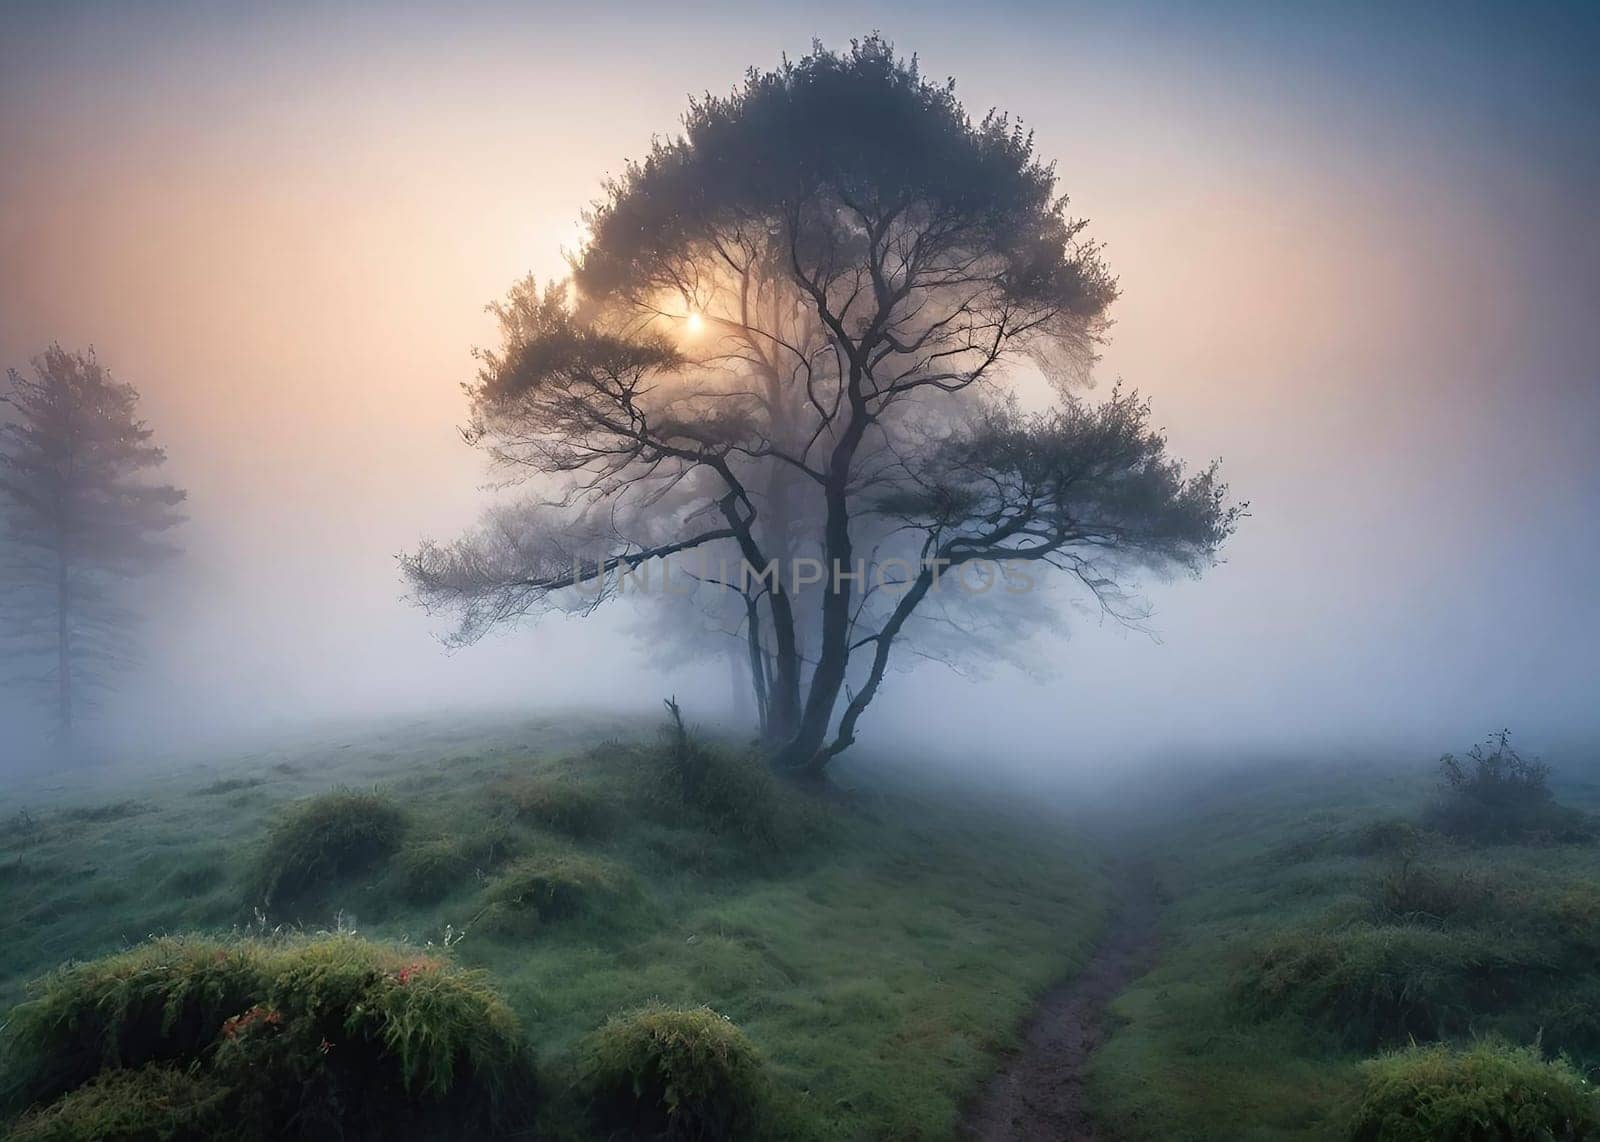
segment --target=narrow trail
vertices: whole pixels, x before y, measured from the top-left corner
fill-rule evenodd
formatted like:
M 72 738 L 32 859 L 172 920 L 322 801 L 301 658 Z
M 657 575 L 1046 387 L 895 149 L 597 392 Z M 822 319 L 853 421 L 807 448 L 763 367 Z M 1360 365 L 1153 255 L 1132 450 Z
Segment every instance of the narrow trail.
M 1155 882 L 1145 869 L 1125 868 L 1114 877 L 1113 890 L 1120 898 L 1103 939 L 1082 971 L 1047 994 L 1030 1017 L 1020 1050 L 1003 1064 L 968 1110 L 959 1135 L 965 1139 L 987 1142 L 1110 1142 L 1110 1136 L 1098 1129 L 1087 1109 L 1088 1059 L 1107 1037 L 1105 1011 L 1110 1001 L 1152 964 L 1156 951 L 1159 905 Z

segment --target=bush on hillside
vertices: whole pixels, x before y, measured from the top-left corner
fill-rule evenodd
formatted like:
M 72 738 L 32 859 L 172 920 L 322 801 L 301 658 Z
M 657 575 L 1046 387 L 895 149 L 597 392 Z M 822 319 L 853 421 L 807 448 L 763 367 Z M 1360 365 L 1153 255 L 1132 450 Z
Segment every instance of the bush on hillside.
M 13 1010 L 9 1023 L 10 1070 L 24 1104 L 47 1101 L 104 1071 L 198 1058 L 216 1039 L 224 1020 L 249 1006 L 263 989 L 263 974 L 256 955 L 246 952 L 235 953 L 213 940 L 161 939 L 111 957 L 66 967 L 30 984 L 30 999 Z
M 1352 827 L 1325 827 L 1316 832 L 1296 837 L 1274 847 L 1268 857 L 1274 864 L 1287 865 L 1303 863 L 1328 856 L 1385 856 L 1416 851 L 1423 839 L 1417 825 L 1403 818 L 1384 818 Z
M 1463 1051 L 1442 1045 L 1414 1046 L 1370 1061 L 1363 1066 L 1364 1093 L 1346 1133 L 1351 1142 L 1573 1142 L 1600 1137 L 1600 1109 L 1594 1091 L 1568 1063 L 1544 1061 L 1536 1050 L 1482 1041 Z
M 90 823 L 102 823 L 121 820 L 148 812 L 150 807 L 144 803 L 129 800 L 100 805 L 70 808 L 59 811 L 59 820 L 75 824 Z
M 411 903 L 426 904 L 435 902 L 472 877 L 475 866 L 458 842 L 450 838 L 436 838 L 430 840 L 409 844 L 401 849 L 394 860 L 394 883 L 401 897 Z
M 1371 894 L 1374 909 L 1379 919 L 1387 921 L 1443 921 L 1479 913 L 1491 904 L 1494 891 L 1482 876 L 1469 869 L 1448 873 L 1419 861 L 1413 852 L 1403 852 L 1390 859 L 1372 883 Z
M 1236 977 L 1233 993 L 1246 1011 L 1259 1017 L 1289 1016 L 1301 1023 L 1321 1028 L 1352 1048 L 1371 1049 L 1467 1032 L 1476 1016 L 1502 1011 L 1518 998 L 1519 988 L 1533 985 L 1539 956 L 1506 938 L 1472 931 L 1447 931 L 1432 923 L 1356 924 L 1340 928 L 1305 927 L 1280 932 L 1255 950 Z
M 228 1090 L 197 1069 L 154 1064 L 136 1069 L 107 1071 L 46 1107 L 30 1111 L 19 1120 L 7 1136 L 8 1142 L 87 1142 L 105 1140 L 120 1142 L 201 1142 L 230 1135 L 225 1116 Z M 259 1138 L 265 1135 L 242 1129 L 243 1123 L 234 1126 L 233 1137 Z
M 707 1007 L 684 1010 L 653 1004 L 638 1011 L 613 1017 L 580 1048 L 580 1079 L 597 1119 L 608 1128 L 631 1131 L 638 1136 L 701 1140 L 760 1138 L 769 1107 L 769 1085 L 760 1057 L 746 1036 L 730 1021 Z
M 227 865 L 221 853 L 202 851 L 189 856 L 183 865 L 171 871 L 162 881 L 163 890 L 177 897 L 188 899 L 200 896 L 215 889 L 227 879 Z
M 405 816 L 389 799 L 377 793 L 337 790 L 288 805 L 273 824 L 251 882 L 254 901 L 269 905 L 288 904 L 338 878 L 369 869 L 397 849 L 405 829 Z
M 1549 767 L 1536 759 L 1524 758 L 1509 743 L 1509 731 L 1500 731 L 1459 759 L 1447 754 L 1440 761 L 1439 797 L 1428 813 L 1431 825 L 1449 836 L 1478 843 L 1506 843 L 1522 841 L 1573 842 L 1593 839 L 1596 831 L 1593 819 L 1580 811 L 1557 804 L 1548 785 Z
M 220 1095 L 180 1100 L 197 1111 L 217 1105 L 227 1125 L 215 1127 L 208 1136 L 222 1138 L 374 1136 L 425 1137 L 436 1126 L 486 1128 L 524 1110 L 531 1095 L 531 1065 L 517 1020 L 480 973 L 463 971 L 430 954 L 372 944 L 349 935 L 270 943 L 168 938 L 110 957 L 61 970 L 35 984 L 33 997 L 15 1010 L 11 1023 L 11 1045 L 22 1103 L 45 1107 L 31 1117 L 39 1123 L 77 1121 L 91 1113 L 140 1114 L 150 1092 L 177 1082 L 162 1067 L 195 1074 Z M 141 1073 L 145 1080 L 111 1078 Z
M 592 838 L 605 835 L 614 823 L 610 804 L 597 793 L 572 780 L 558 777 L 522 775 L 506 779 L 492 787 L 491 794 L 496 800 L 508 806 L 515 815 L 578 839 Z
M 661 761 L 659 798 L 668 804 L 686 807 L 716 833 L 737 838 L 758 847 L 774 848 L 779 844 L 782 806 L 776 780 L 762 760 L 751 751 L 735 752 L 708 744 L 687 729 L 676 702 L 668 702 L 669 721 L 663 731 L 659 754 Z
M 1390 856 L 1415 854 L 1422 842 L 1417 826 L 1410 821 L 1402 818 L 1383 818 L 1369 823 L 1356 830 L 1347 840 L 1345 849 L 1353 855 L 1366 856 Z
M 602 917 L 638 894 L 637 884 L 630 869 L 606 859 L 573 852 L 548 852 L 517 860 L 486 886 L 480 898 L 483 904 L 482 920 L 492 927 L 509 932 L 530 929 L 541 924 L 585 915 Z

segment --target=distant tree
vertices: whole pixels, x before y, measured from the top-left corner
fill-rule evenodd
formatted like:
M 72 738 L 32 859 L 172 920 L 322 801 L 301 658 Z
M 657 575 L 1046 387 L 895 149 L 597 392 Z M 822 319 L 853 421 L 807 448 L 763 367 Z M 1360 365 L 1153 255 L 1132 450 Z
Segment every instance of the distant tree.
M 817 776 L 850 743 L 898 645 L 927 635 L 936 616 L 1017 605 L 1036 569 L 1060 569 L 1119 618 L 1139 612 L 1125 575 L 1136 568 L 1198 571 L 1212 562 L 1239 517 L 1213 467 L 1190 476 L 1171 458 L 1143 400 L 1121 392 L 1093 407 L 1068 392 L 1086 380 L 1117 288 L 1025 132 L 1000 113 L 971 122 L 953 94 L 876 37 L 751 74 L 730 97 L 693 100 L 681 138 L 658 142 L 644 162 L 629 165 L 588 218 L 590 236 L 565 284 L 519 283 L 497 307 L 503 345 L 482 353 L 471 432 L 508 472 L 535 480 L 539 501 L 452 545 L 425 544 L 404 566 L 422 603 L 458 610 L 463 642 L 510 618 L 565 606 L 586 577 L 730 554 L 747 569 L 782 573 L 710 577 L 735 599 L 765 737 L 778 768 Z M 1003 568 L 1004 589 L 951 602 L 948 578 L 974 565 Z M 1053 408 L 1036 416 L 1020 413 L 1004 386 L 1040 372 L 1053 386 Z M 821 563 L 820 583 L 790 572 L 802 558 Z
M 8 389 L 0 398 L 0 526 L 5 541 L 0 563 L 0 591 L 5 603 L 1 631 L 18 675 L 7 682 L 49 706 L 62 737 L 69 740 L 78 717 L 95 707 L 96 695 L 134 656 L 136 615 L 126 589 L 130 581 L 150 571 L 177 550 L 161 537 L 184 518 L 175 510 L 186 494 L 172 486 L 148 483 L 139 477 L 164 462 L 164 452 L 151 443 L 152 431 L 136 417 L 138 394 L 132 386 L 115 381 L 91 353 L 71 353 L 54 344 L 33 363 L 34 377 L 8 371 Z

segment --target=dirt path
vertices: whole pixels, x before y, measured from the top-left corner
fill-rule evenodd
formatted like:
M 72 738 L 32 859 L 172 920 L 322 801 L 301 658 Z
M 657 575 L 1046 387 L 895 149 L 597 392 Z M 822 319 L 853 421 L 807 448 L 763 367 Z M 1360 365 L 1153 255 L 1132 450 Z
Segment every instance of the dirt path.
M 1087 1060 L 1106 1038 L 1104 1014 L 1107 1004 L 1154 961 L 1158 897 L 1153 879 L 1143 869 L 1127 869 L 1115 876 L 1112 892 L 1121 897 L 1104 938 L 1080 974 L 1048 993 L 1032 1015 L 1019 1051 L 1000 1068 L 964 1118 L 961 1134 L 963 1138 L 992 1142 L 1107 1142 L 1110 1136 L 1098 1131 L 1086 1108 Z

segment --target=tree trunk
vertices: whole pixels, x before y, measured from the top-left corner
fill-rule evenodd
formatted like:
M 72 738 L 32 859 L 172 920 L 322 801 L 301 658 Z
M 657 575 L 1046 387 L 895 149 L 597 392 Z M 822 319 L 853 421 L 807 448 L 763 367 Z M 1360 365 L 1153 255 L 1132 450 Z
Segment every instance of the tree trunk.
M 799 662 L 794 614 L 787 594 L 782 587 L 783 563 L 774 563 L 777 573 L 766 594 L 773 627 L 774 669 L 766 679 L 768 727 L 768 736 L 786 736 L 795 722 L 799 705 L 800 685 Z M 730 492 L 719 504 L 746 564 L 758 574 L 764 573 L 767 565 L 762 549 L 737 511 L 736 493 Z M 731 486 L 735 480 L 725 466 L 720 469 Z
M 749 681 L 752 688 L 760 736 L 766 741 L 770 723 L 766 660 L 762 647 L 760 611 L 754 598 L 745 594 L 746 624 Z
M 68 743 L 72 733 L 74 716 L 71 665 L 70 582 L 67 558 L 63 552 L 58 561 L 57 636 L 58 677 L 57 698 L 58 730 L 63 744 Z
M 855 570 L 850 525 L 849 486 L 854 456 L 870 422 L 860 395 L 862 370 L 852 363 L 850 382 L 852 416 L 830 459 L 825 488 L 824 563 L 827 588 L 823 596 L 821 642 L 803 712 L 794 735 L 778 757 L 783 769 L 820 776 L 831 756 L 823 749 L 840 693 L 844 688 L 850 655 L 850 607 Z

